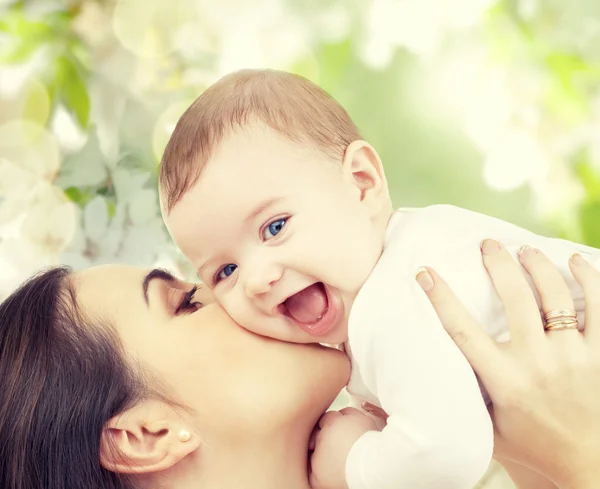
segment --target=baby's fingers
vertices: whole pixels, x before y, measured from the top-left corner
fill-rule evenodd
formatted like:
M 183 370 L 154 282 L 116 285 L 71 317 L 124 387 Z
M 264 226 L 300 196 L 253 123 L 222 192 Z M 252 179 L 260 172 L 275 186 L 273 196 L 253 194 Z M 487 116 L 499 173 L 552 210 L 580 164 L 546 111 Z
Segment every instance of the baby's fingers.
M 362 409 L 366 412 L 386 422 L 389 416 L 383 409 L 368 402 L 364 402 L 362 405 Z
M 429 268 L 422 268 L 417 275 L 417 281 L 428 297 L 446 331 L 460 349 L 486 386 L 494 382 L 501 368 L 499 367 L 500 355 L 498 347 L 485 331 L 472 317 L 442 278 Z
M 336 411 L 328 411 L 319 419 L 318 426 L 320 429 L 324 429 L 335 421 L 335 419 L 343 415 L 340 412 Z
M 351 416 L 356 415 L 360 416 L 364 416 L 364 413 L 363 413 L 359 410 L 353 407 L 348 406 L 338 411 L 341 414 L 345 416 L 349 415 Z

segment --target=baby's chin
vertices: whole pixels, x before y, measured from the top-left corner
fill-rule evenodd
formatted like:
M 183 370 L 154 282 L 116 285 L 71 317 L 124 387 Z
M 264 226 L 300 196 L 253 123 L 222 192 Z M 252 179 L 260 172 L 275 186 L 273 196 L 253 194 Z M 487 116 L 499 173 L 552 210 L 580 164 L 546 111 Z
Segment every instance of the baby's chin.
M 325 346 L 343 351 L 345 351 L 344 345 L 347 341 L 347 330 L 344 326 L 344 328 L 340 328 L 333 331 L 329 334 L 324 337 L 318 339 L 319 343 Z

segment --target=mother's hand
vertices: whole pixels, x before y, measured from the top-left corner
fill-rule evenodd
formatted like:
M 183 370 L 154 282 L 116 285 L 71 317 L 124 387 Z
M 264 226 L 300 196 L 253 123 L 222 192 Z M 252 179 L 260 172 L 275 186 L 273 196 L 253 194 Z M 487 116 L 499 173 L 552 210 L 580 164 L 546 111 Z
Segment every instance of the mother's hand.
M 510 327 L 511 343 L 501 344 L 491 339 L 480 325 L 476 323 L 438 274 L 428 268 L 416 277 L 429 297 L 447 331 L 469 361 L 483 383 L 493 402 L 492 414 L 496 431 L 495 446 L 497 456 L 526 466 L 546 476 L 563 489 L 586 489 L 600 486 L 600 274 L 577 254 L 570 261 L 571 272 L 584 289 L 586 304 L 586 321 L 584 334 L 575 329 L 546 332 L 534 295 L 518 265 L 503 247 L 492 242 L 483 247 L 483 260 L 504 305 Z M 537 289 L 545 312 L 558 309 L 574 309 L 570 293 L 560 274 L 543 254 L 531 248 L 520 254 L 520 262 L 530 275 Z

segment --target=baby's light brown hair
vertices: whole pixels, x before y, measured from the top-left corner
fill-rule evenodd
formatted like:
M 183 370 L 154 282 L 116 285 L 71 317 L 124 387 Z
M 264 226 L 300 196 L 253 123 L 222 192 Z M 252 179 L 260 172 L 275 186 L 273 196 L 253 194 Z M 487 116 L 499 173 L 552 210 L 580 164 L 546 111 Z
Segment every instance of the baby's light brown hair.
M 243 70 L 225 76 L 202 93 L 180 118 L 164 152 L 160 165 L 159 184 L 164 210 L 168 214 L 184 195 L 199 179 L 203 169 L 215 148 L 224 137 L 233 130 L 254 121 L 263 123 L 290 140 L 302 144 L 310 145 L 332 158 L 341 160 L 348 145 L 356 140 L 362 139 L 355 125 L 342 106 L 317 85 L 300 76 L 286 72 L 270 70 Z

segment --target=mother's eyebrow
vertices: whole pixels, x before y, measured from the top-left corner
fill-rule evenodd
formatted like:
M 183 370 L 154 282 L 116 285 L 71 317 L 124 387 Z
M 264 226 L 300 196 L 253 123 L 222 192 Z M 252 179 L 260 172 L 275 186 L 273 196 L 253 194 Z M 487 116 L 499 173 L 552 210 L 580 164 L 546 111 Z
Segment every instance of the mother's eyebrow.
M 176 280 L 173 274 L 168 271 L 164 269 L 157 268 L 150 271 L 144 278 L 142 284 L 142 288 L 144 300 L 147 306 L 149 305 L 148 291 L 150 283 L 155 279 L 156 279 L 168 282 L 172 282 Z

